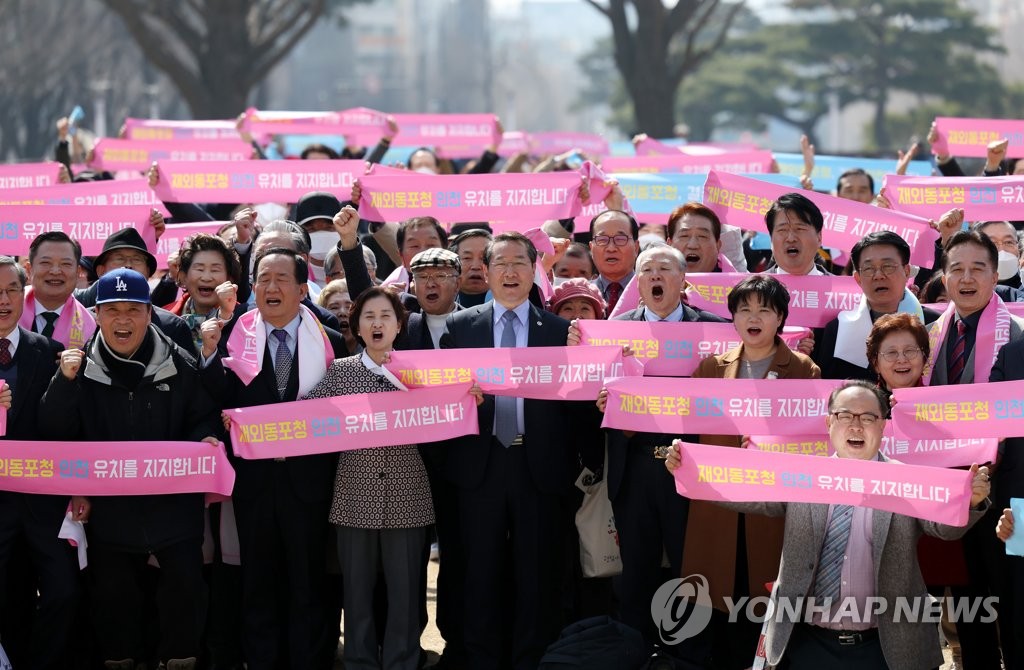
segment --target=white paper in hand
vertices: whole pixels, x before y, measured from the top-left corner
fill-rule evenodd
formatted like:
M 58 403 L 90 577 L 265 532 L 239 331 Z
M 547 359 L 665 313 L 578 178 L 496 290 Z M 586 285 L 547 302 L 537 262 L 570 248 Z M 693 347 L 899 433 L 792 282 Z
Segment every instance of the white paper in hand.
M 85 569 L 87 566 L 87 542 L 86 533 L 83 522 L 79 521 L 72 521 L 72 513 L 68 511 L 60 529 L 58 534 L 58 538 L 68 540 L 71 544 L 77 548 L 78 558 L 80 569 Z M 0 664 L 0 670 L 4 667 Z

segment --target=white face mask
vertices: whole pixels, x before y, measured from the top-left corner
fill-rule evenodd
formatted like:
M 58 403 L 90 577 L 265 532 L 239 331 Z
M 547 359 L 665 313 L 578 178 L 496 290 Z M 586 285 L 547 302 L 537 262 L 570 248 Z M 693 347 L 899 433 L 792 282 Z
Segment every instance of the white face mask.
M 998 277 L 1000 281 L 1004 281 L 1010 279 L 1020 271 L 1020 265 L 1018 257 L 1004 250 L 1000 250 L 998 256 Z
M 334 231 L 318 231 L 310 234 L 311 244 L 310 258 L 322 262 L 331 248 L 337 245 L 339 237 Z M 310 263 L 310 268 L 316 283 L 322 286 L 326 280 L 325 268 L 321 265 L 314 263 Z
M 414 169 L 413 171 L 422 174 L 437 175 L 438 173 L 434 170 L 428 167 L 421 166 Z

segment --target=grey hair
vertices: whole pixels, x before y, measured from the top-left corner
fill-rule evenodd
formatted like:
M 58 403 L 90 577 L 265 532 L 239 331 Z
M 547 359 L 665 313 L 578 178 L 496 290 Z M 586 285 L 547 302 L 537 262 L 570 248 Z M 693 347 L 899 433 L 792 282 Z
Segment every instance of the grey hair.
M 291 237 L 295 248 L 295 252 L 301 255 L 309 255 L 311 247 L 310 237 L 307 232 L 295 222 L 284 219 L 279 219 L 273 221 L 262 228 L 262 233 L 273 233 L 278 232 L 285 233 Z
M 341 261 L 337 245 L 330 248 L 325 255 L 324 260 L 324 264 L 325 272 L 336 266 L 341 267 Z M 374 270 L 377 270 L 377 260 L 374 251 L 368 247 L 362 244 L 362 252 L 365 265 Z
M 676 248 L 666 244 L 661 244 L 648 247 L 637 256 L 634 271 L 639 273 L 641 266 L 647 259 L 656 254 L 662 253 L 666 253 L 672 256 L 678 263 L 680 271 L 685 272 L 687 268 L 686 260 L 684 254 Z
M 6 255 L 0 255 L 0 267 L 6 266 L 10 266 L 14 268 L 17 274 L 21 287 L 24 288 L 27 284 L 27 274 L 24 268 L 14 257 Z

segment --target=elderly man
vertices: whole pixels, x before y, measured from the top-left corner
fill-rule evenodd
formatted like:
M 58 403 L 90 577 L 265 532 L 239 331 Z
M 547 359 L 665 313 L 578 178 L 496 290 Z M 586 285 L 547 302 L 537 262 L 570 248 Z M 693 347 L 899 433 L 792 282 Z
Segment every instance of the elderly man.
M 57 537 L 68 505 L 68 497 L 24 494 L 0 491 L 0 611 L 6 628 L 34 620 L 31 633 L 4 639 L 6 650 L 13 664 L 23 667 L 59 670 L 71 666 L 67 653 L 70 644 L 78 589 L 78 567 L 75 553 L 69 544 Z M 38 404 L 57 368 L 57 359 L 62 348 L 58 343 L 19 326 L 27 277 L 23 268 L 11 256 L 0 256 L 0 377 L 4 380 L 0 403 L 7 413 L 7 428 L 2 440 L 40 440 L 38 429 Z M 23 542 L 34 568 L 28 577 L 8 571 L 15 543 Z M 17 588 L 17 582 L 27 582 L 27 602 L 21 603 L 5 587 Z
M 874 380 L 877 374 L 868 364 L 864 342 L 875 321 L 884 314 L 903 312 L 916 315 L 923 323 L 931 323 L 939 317 L 940 313 L 930 308 L 922 307 L 916 298 L 906 287 L 911 272 L 909 263 L 911 247 L 898 235 L 890 231 L 877 231 L 867 235 L 856 243 L 851 253 L 855 279 L 863 292 L 860 304 L 856 309 L 844 311 L 815 334 L 816 346 L 812 357 L 821 369 L 823 378 L 830 379 L 860 378 Z
M 786 517 L 785 532 L 776 599 L 796 602 L 811 598 L 825 606 L 813 613 L 799 612 L 800 624 L 780 614 L 769 620 L 766 644 L 767 664 L 794 670 L 888 668 L 935 668 L 944 663 L 935 622 L 906 620 L 896 605 L 898 598 L 928 598 L 917 560 L 917 543 L 922 533 L 945 539 L 959 538 L 992 507 L 986 499 L 990 488 L 987 468 L 975 466 L 969 517 L 966 527 L 955 527 L 864 507 L 818 503 L 722 503 L 735 511 Z M 830 442 L 839 458 L 888 461 L 879 451 L 889 411 L 888 396 L 868 381 L 847 381 L 830 394 L 826 422 Z M 672 471 L 680 465 L 678 444 L 674 446 L 665 465 Z M 882 597 L 888 610 L 877 614 L 868 605 L 868 598 Z M 845 606 L 852 598 L 857 608 Z M 849 611 L 868 614 L 858 618 Z
M 250 670 L 318 669 L 329 637 L 324 598 L 328 527 L 327 520 L 337 459 L 333 454 L 257 460 L 234 459 L 237 481 L 232 495 L 240 545 L 242 574 L 243 647 Z M 316 385 L 326 372 L 327 359 L 348 355 L 341 335 L 318 324 L 316 315 L 304 305 L 308 268 L 302 255 L 282 246 L 264 250 L 254 259 L 256 310 L 243 314 L 226 326 L 216 318 L 203 323 L 203 380 L 222 407 L 245 407 L 297 400 Z M 242 362 L 240 348 L 263 347 L 253 368 Z M 242 329 L 238 338 L 233 338 L 236 329 Z
M 461 266 L 461 281 L 457 302 L 464 307 L 476 306 L 485 302 L 489 287 L 487 279 L 487 272 L 484 256 L 486 249 L 492 238 L 492 233 L 487 230 L 479 228 L 473 228 L 460 233 L 450 241 L 449 249 L 458 255 Z
M 590 244 L 591 255 L 598 274 L 594 282 L 600 290 L 610 313 L 614 309 L 626 286 L 633 277 L 635 260 L 640 249 L 638 244 L 639 226 L 634 217 L 626 212 L 618 210 L 606 210 L 592 219 L 590 226 L 591 239 Z
M 989 221 L 976 224 L 973 229 L 989 238 L 994 243 L 998 250 L 998 277 L 1000 285 L 1012 287 L 1018 289 L 1022 288 L 1021 271 L 1021 243 L 1016 230 L 1008 221 Z
M 80 348 L 91 337 L 96 327 L 95 319 L 83 305 L 72 296 L 77 283 L 78 264 L 81 259 L 81 246 L 61 231 L 51 231 L 39 235 L 30 243 L 28 267 L 31 285 L 25 293 L 25 308 L 19 324 L 31 331 L 57 341 L 65 347 Z
M 765 215 L 765 221 L 771 240 L 772 251 L 775 265 L 767 272 L 777 274 L 806 275 L 822 275 L 829 274 L 818 267 L 815 262 L 821 243 L 821 233 L 824 223 L 820 209 L 809 199 L 798 193 L 789 193 L 781 196 L 773 203 Z
M 40 435 L 43 439 L 74 441 L 205 441 L 217 445 L 218 409 L 204 387 L 193 364 L 167 337 L 152 325 L 149 286 L 143 275 L 124 267 L 107 273 L 99 280 L 96 295 L 98 331 L 83 350 L 70 348 L 61 353 L 60 365 L 40 403 Z M 116 495 L 74 499 L 73 508 L 78 518 L 88 518 L 89 565 L 94 587 L 92 593 L 99 650 L 107 668 L 131 670 L 147 660 L 142 572 L 150 556 L 155 556 L 161 568 L 156 602 L 160 625 L 158 652 L 162 664 L 177 670 L 195 669 L 206 610 L 206 588 L 202 572 L 203 560 L 204 496 L 200 494 L 171 495 L 127 496 Z

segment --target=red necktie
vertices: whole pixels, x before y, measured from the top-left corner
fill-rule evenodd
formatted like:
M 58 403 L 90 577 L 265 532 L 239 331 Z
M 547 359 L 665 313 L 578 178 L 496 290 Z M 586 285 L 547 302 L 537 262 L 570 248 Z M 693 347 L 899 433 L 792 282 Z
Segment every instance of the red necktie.
M 12 356 L 10 352 L 10 346 L 11 342 L 6 338 L 2 338 L 0 341 L 0 366 L 5 367 L 9 366 L 12 362 Z
M 607 314 L 611 314 L 615 307 L 622 293 L 622 286 L 617 282 L 610 282 L 607 287 L 608 303 L 607 310 Z
M 957 338 L 954 343 L 952 351 L 948 377 L 949 384 L 958 384 L 962 377 L 966 362 L 966 335 L 968 328 L 964 321 L 958 319 L 957 324 Z

